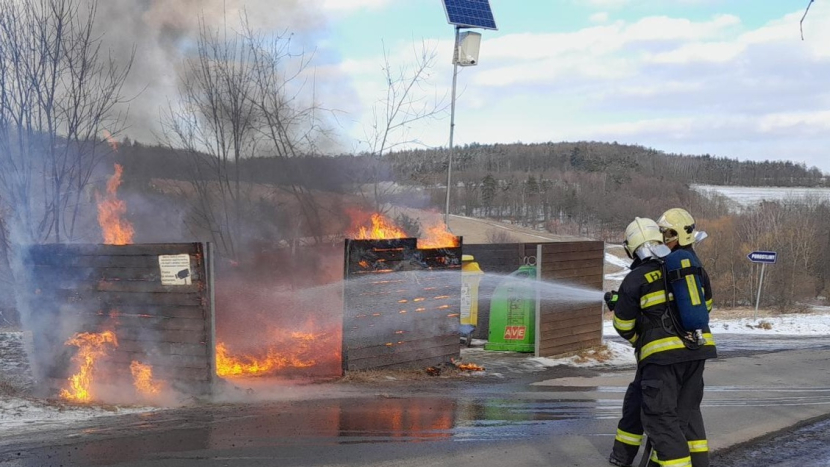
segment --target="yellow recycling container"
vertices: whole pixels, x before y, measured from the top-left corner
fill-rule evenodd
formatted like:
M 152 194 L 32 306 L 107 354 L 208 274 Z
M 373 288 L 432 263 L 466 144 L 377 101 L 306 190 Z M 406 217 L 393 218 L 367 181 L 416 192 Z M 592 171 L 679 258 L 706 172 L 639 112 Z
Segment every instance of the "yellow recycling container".
M 465 339 L 466 345 L 470 346 L 473 333 L 477 325 L 478 311 L 478 294 L 480 282 L 484 273 L 479 266 L 472 255 L 462 255 L 462 285 L 460 303 L 460 333 Z

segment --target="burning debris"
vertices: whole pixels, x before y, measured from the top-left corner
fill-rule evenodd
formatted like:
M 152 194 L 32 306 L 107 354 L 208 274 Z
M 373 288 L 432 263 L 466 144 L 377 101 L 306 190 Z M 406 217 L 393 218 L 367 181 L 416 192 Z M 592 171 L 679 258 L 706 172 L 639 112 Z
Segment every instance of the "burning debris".
M 315 338 L 313 334 L 295 332 L 290 335 L 292 343 L 287 343 L 283 345 L 269 347 L 266 351 L 264 356 L 246 355 L 230 355 L 225 344 L 221 342 L 216 345 L 216 361 L 217 375 L 224 377 L 236 377 L 273 375 L 280 370 L 287 368 L 307 368 L 313 366 L 318 362 L 310 355 Z
M 464 371 L 485 371 L 485 368 L 474 363 L 463 363 L 459 360 L 452 359 L 452 364 L 458 369 Z
M 365 215 L 352 213 L 353 223 L 349 236 L 356 240 L 383 240 L 402 239 L 410 237 L 405 231 L 388 218 L 379 213 L 372 213 L 367 222 Z M 439 220 L 422 227 L 427 234 L 417 239 L 417 247 L 421 249 L 451 248 L 460 246 L 460 239 L 449 231 L 443 221 Z

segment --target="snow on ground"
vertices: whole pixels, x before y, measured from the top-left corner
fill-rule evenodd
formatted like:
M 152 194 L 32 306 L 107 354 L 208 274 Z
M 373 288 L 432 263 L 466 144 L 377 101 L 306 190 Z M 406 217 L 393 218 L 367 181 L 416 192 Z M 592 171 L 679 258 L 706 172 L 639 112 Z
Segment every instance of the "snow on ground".
M 152 411 L 158 408 L 140 407 L 128 407 L 101 405 L 78 406 L 64 403 L 60 401 L 31 398 L 20 396 L 28 393 L 33 386 L 25 351 L 26 333 L 14 331 L 0 331 L 0 437 L 5 433 L 19 433 L 68 426 L 76 422 L 94 419 L 99 417 Z
M 0 435 L 52 428 L 70 427 L 75 423 L 106 416 L 145 412 L 160 409 L 143 407 L 85 406 L 68 405 L 58 401 L 49 401 L 19 396 L 19 386 L 7 383 L 7 375 L 14 373 L 19 375 L 25 366 L 20 363 L 23 338 L 21 332 L 0 332 Z M 830 335 L 830 307 L 815 307 L 809 313 L 787 314 L 770 316 L 766 313 L 757 319 L 750 317 L 727 318 L 713 317 L 711 327 L 714 334 L 746 334 L 769 336 L 815 336 Z M 609 319 L 605 319 L 603 326 L 604 346 L 561 358 L 538 358 L 531 356 L 521 356 L 511 364 L 527 371 L 536 371 L 548 367 L 563 366 L 613 369 L 634 366 L 633 348 L 617 338 L 611 339 L 616 334 Z M 473 340 L 474 347 L 483 347 L 485 341 Z M 473 358 L 491 353 L 481 349 Z
M 611 288 L 616 288 L 622 281 L 630 271 L 629 267 L 631 260 L 626 257 L 621 257 L 609 252 L 608 249 L 622 249 L 622 245 L 606 244 L 606 249 L 604 259 L 606 266 L 611 266 L 615 268 L 621 268 L 621 270 L 617 272 L 608 273 L 604 275 L 604 280 L 608 282 Z
M 710 323 L 710 328 L 715 336 L 719 334 L 747 334 L 769 336 L 823 336 L 830 335 L 830 307 L 814 307 L 811 313 L 802 313 L 760 317 L 756 319 L 747 317 L 737 318 L 713 318 Z M 538 363 L 547 367 L 562 365 L 578 367 L 620 366 L 633 365 L 634 361 L 632 347 L 625 343 L 612 340 L 604 339 L 604 349 L 596 349 L 573 356 L 555 359 L 549 358 L 532 358 Z M 617 337 L 611 320 L 605 319 L 603 323 L 603 337 Z
M 77 422 L 95 419 L 100 417 L 133 413 L 139 413 L 157 410 L 156 408 L 136 407 L 96 406 L 76 406 L 64 404 L 56 401 L 47 401 L 17 397 L 0 396 L 0 437 L 5 433 L 20 434 L 25 431 L 35 431 L 65 427 Z

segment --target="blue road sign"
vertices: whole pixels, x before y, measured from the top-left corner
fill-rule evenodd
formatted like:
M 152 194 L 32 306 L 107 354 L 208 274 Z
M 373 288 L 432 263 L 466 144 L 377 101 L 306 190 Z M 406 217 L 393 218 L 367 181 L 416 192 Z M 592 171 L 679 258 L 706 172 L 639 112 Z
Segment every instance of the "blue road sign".
M 748 259 L 753 262 L 758 263 L 764 263 L 771 264 L 776 263 L 777 257 L 777 253 L 772 251 L 756 251 L 747 255 Z
M 447 15 L 448 23 L 461 27 L 490 29 L 497 30 L 494 18 L 489 4 L 489 0 L 443 0 L 445 11 Z

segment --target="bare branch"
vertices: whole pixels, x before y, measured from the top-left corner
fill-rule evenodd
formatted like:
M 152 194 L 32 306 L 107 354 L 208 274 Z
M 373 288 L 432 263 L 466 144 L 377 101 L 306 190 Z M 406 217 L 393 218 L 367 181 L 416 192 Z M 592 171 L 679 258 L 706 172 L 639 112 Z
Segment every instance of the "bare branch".
M 809 2 L 803 15 L 800 21 L 800 29 L 802 42 L 804 40 L 803 29 L 803 22 L 807 15 L 811 6 L 814 1 L 815 0 L 809 0 Z

